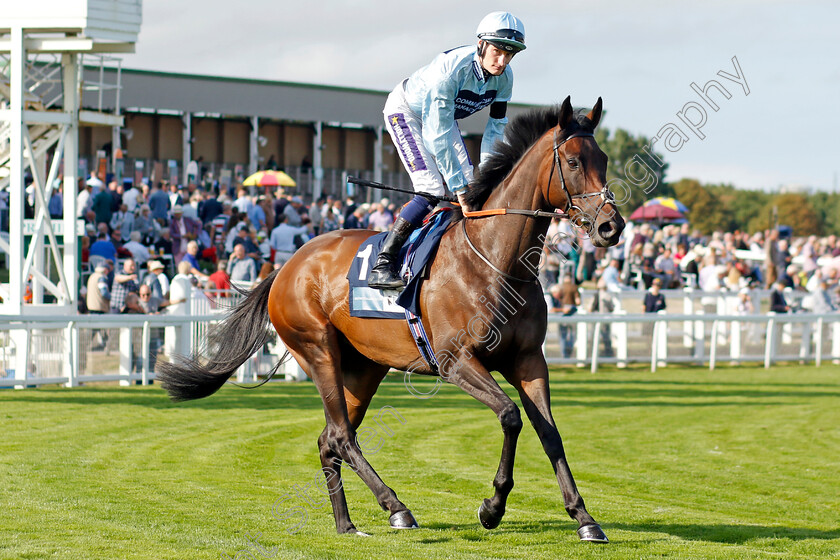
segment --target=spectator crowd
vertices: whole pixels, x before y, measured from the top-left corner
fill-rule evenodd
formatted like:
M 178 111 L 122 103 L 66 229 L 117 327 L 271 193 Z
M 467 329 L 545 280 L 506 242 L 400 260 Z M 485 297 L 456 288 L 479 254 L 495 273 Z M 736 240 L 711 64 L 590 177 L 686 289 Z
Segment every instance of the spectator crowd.
M 369 205 L 325 195 L 307 205 L 301 197 L 278 188 L 202 188 L 193 184 L 183 186 L 164 182 L 136 185 L 130 180 L 104 182 L 93 172 L 77 192 L 77 217 L 85 220 L 86 235 L 81 238 L 83 273 L 79 311 L 94 314 L 187 314 L 191 298 L 204 294 L 225 298 L 234 285 L 249 286 L 267 277 L 273 270 L 282 267 L 306 241 L 318 235 L 340 229 L 365 229 L 388 231 L 400 209 L 386 199 Z M 597 248 L 565 219 L 554 219 L 548 229 L 539 275 L 550 311 L 568 316 L 577 313 L 582 303 L 579 287 L 585 285 L 593 296 L 587 299 L 587 312 L 609 313 L 621 306 L 619 292 L 637 291 L 645 313 L 662 313 L 667 309 L 666 294 L 683 288 L 737 296 L 737 313 L 812 311 L 818 313 L 836 312 L 840 303 L 840 243 L 836 236 L 791 238 L 783 227 L 753 234 L 736 231 L 702 235 L 687 224 L 629 223 L 616 247 Z M 569 358 L 575 345 L 575 329 L 563 323 L 557 328 L 562 355 Z M 59 218 L 63 210 L 62 191 L 56 188 L 49 203 L 50 214 Z M 166 353 L 179 350 L 178 330 L 167 328 Z M 770 290 L 769 307 L 760 308 L 753 294 L 756 289 Z M 600 331 L 605 356 L 612 355 L 609 325 Z M 153 357 L 164 345 L 162 333 L 155 333 L 151 350 Z M 98 334 L 104 347 L 107 331 Z
M 738 310 L 744 313 L 757 311 L 748 305 L 750 291 L 761 288 L 772 290 L 769 311 L 784 312 L 803 310 L 825 313 L 836 311 L 840 300 L 840 244 L 836 236 L 792 238 L 782 235 L 779 228 L 751 235 L 743 232 L 715 232 L 708 236 L 702 235 L 687 224 L 668 224 L 658 227 L 648 223 L 629 224 L 618 245 L 608 248 L 596 248 L 588 239 L 579 235 L 566 220 L 555 220 L 549 228 L 540 279 L 553 306 L 558 307 L 551 299 L 568 275 L 577 285 L 591 281 L 605 297 L 627 290 L 645 290 L 644 304 L 646 313 L 665 310 L 665 299 L 660 290 L 691 288 L 707 293 L 717 292 L 738 294 L 743 303 Z M 789 304 L 785 295 L 797 291 L 796 303 Z
M 284 191 L 261 188 L 255 193 L 245 188 L 206 190 L 194 185 L 183 186 L 162 182 L 152 185 L 134 185 L 131 179 L 106 184 L 93 172 L 77 194 L 78 217 L 85 220 L 86 234 L 81 240 L 83 268 L 86 272 L 81 288 L 80 311 L 94 313 L 183 313 L 185 284 L 223 296 L 231 289 L 232 284 L 249 285 L 259 281 L 287 262 L 301 245 L 316 235 L 343 228 L 368 228 L 385 232 L 393 222 L 396 209 L 386 198 L 375 204 L 357 204 L 351 199 L 342 200 L 326 195 L 306 206 L 302 198 Z M 56 191 L 54 205 L 61 209 L 60 191 Z
M 216 188 L 207 190 L 193 184 L 185 186 L 164 183 L 134 185 L 132 179 L 104 183 L 93 172 L 77 193 L 77 215 L 86 221 L 86 234 L 82 239 L 82 258 L 87 274 L 82 286 L 81 308 L 92 313 L 117 313 L 134 311 L 179 313 L 184 310 L 183 293 L 187 285 L 225 295 L 233 283 L 248 285 L 260 280 L 287 262 L 302 244 L 314 236 L 338 229 L 364 228 L 388 231 L 400 209 L 386 199 L 370 205 L 324 196 L 308 204 L 299 196 L 277 189 Z M 575 313 L 580 299 L 575 290 L 587 281 L 603 295 L 597 306 L 608 308 L 610 295 L 625 290 L 647 291 L 644 310 L 657 313 L 667 307 L 662 291 L 689 287 L 705 292 L 729 292 L 743 296 L 756 288 L 772 289 L 771 311 L 781 312 L 797 311 L 805 300 L 807 308 L 819 313 L 837 310 L 840 245 L 836 236 L 789 239 L 776 228 L 762 233 L 716 232 L 706 237 L 684 224 L 629 224 L 617 246 L 598 249 L 566 220 L 554 220 L 549 227 L 540 277 L 550 307 L 565 314 Z M 48 203 L 60 215 L 62 204 L 59 188 Z M 808 293 L 808 298 L 789 298 L 790 291 Z M 745 313 L 750 298 L 741 296 Z

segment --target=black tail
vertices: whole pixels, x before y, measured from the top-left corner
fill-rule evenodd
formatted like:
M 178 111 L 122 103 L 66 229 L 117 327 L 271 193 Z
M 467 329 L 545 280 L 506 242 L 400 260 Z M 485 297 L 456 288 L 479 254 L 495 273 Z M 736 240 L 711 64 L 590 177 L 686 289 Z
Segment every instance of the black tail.
M 273 337 L 273 330 L 269 328 L 268 300 L 271 287 L 278 270 L 271 274 L 248 293 L 246 298 L 236 306 L 228 317 L 212 329 L 202 347 L 191 356 L 172 357 L 172 363 L 157 362 L 157 377 L 173 401 L 180 401 L 204 398 L 216 392 L 246 360 Z M 279 367 L 281 361 L 272 369 L 271 376 Z

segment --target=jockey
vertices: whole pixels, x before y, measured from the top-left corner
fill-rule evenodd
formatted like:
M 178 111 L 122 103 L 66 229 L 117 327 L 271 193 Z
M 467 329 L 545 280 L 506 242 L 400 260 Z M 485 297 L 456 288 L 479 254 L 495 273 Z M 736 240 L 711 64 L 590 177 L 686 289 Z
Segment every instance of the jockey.
M 506 106 L 511 97 L 513 77 L 508 64 L 516 53 L 525 49 L 524 26 L 520 20 L 508 12 L 492 12 L 482 19 L 477 28 L 477 47 L 463 46 L 442 53 L 397 86 L 388 97 L 383 111 L 387 129 L 418 194 L 404 207 L 385 241 L 369 278 L 369 286 L 376 289 L 403 289 L 404 283 L 396 269 L 399 250 L 410 234 L 436 205 L 439 197 L 445 194 L 444 184 L 457 195 L 463 209 L 467 209 L 463 198 L 473 174 L 473 166 L 456 122 L 490 105 L 490 116 L 481 142 L 481 161 L 489 155 L 495 142 L 501 139 L 506 122 Z

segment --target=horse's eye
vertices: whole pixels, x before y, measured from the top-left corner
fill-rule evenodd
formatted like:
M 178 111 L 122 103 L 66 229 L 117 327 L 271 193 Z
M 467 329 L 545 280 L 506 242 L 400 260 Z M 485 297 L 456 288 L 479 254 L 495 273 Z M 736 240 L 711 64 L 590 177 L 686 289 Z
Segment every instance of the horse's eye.
M 577 169 L 579 166 L 579 162 L 576 158 L 571 158 L 567 160 L 567 163 L 570 169 Z

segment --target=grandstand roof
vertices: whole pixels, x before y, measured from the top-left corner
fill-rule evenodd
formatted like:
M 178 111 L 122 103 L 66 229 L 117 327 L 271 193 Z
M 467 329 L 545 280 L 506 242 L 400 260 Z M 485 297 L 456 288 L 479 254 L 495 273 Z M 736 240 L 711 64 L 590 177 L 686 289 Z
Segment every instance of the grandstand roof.
M 254 116 L 289 121 L 338 123 L 374 127 L 383 126 L 382 110 L 389 91 L 383 91 L 302 83 L 129 69 L 121 69 L 122 90 L 120 94 L 121 110 L 149 109 L 167 111 L 216 114 L 228 116 Z M 483 111 L 459 122 L 462 132 L 468 134 L 482 134 L 486 123 L 488 111 Z M 508 104 L 508 117 L 513 116 L 535 106 L 522 104 Z M 97 81 L 99 68 L 87 67 L 85 76 L 87 80 Z M 115 98 L 103 99 L 103 109 L 113 109 Z M 85 106 L 97 104 L 92 94 L 87 94 L 84 101 Z M 106 68 L 105 73 L 113 73 L 116 69 Z

